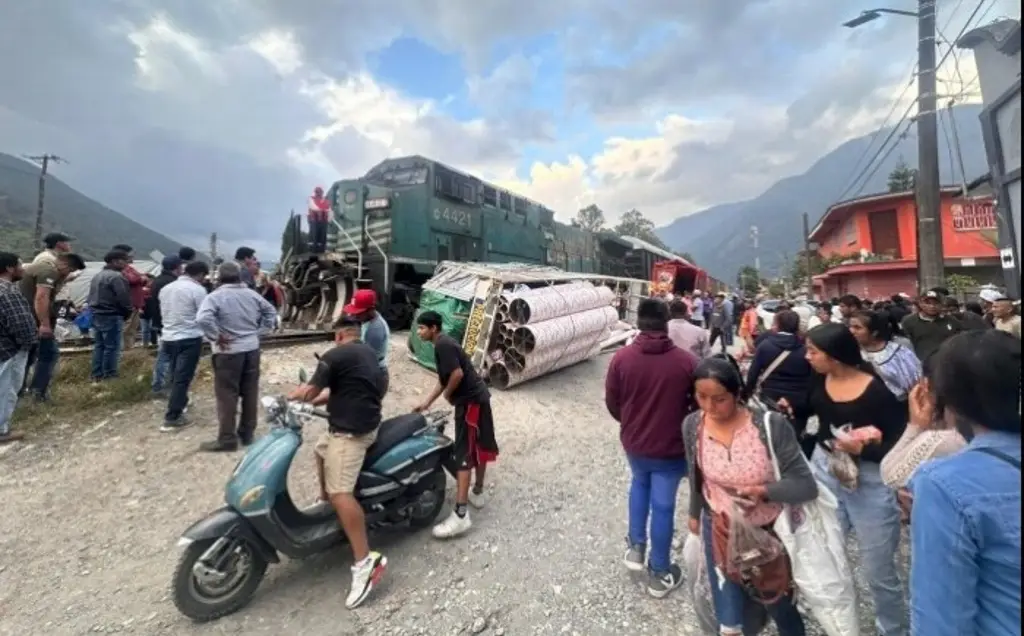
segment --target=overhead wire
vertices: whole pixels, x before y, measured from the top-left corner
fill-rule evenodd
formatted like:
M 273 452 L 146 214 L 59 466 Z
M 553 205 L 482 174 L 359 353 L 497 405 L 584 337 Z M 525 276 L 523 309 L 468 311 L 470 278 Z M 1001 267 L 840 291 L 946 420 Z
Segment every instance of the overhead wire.
M 889 114 L 883 123 L 870 140 L 862 156 L 855 165 L 854 170 L 855 175 L 836 200 L 842 201 L 859 181 L 860 185 L 856 190 L 854 196 L 858 195 L 867 185 L 893 151 L 907 136 L 909 127 L 900 134 L 900 127 L 911 117 L 911 113 L 916 105 L 917 100 L 912 101 L 908 106 L 903 115 L 891 129 L 885 139 L 865 166 L 857 174 L 857 169 L 863 157 L 873 147 L 875 139 L 884 131 L 892 112 L 896 110 L 900 102 L 909 90 L 909 86 L 895 100 Z M 958 41 L 968 29 L 988 0 L 981 0 L 965 22 L 953 42 Z M 946 32 L 951 24 L 956 13 L 963 4 L 963 0 L 959 0 L 945 24 L 941 29 L 937 28 L 937 32 Z M 950 46 L 936 66 L 937 72 L 953 53 L 955 47 Z M 911 124 L 923 113 L 918 112 L 916 116 L 910 119 Z M 887 148 L 888 144 L 896 139 L 894 147 Z M 872 170 L 872 164 L 877 163 Z
M 875 142 L 887 128 L 890 121 L 906 95 L 916 82 L 918 74 L 918 64 L 916 59 L 912 64 L 909 72 L 910 76 L 902 92 L 895 98 L 887 115 L 872 135 L 860 156 L 854 164 L 850 178 L 836 200 L 842 201 L 850 191 L 870 168 L 872 164 L 884 150 L 886 143 L 891 140 L 895 132 L 912 110 L 913 103 L 904 115 L 894 126 L 889 135 L 868 163 L 861 167 L 861 163 L 874 147 Z M 962 6 L 965 0 L 958 0 L 941 30 L 946 31 L 951 24 L 956 14 Z

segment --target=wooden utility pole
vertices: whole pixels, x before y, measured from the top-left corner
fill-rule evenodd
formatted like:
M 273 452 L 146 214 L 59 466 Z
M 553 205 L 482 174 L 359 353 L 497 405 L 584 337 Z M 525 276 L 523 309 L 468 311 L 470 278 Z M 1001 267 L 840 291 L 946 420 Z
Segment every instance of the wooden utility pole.
M 925 290 L 944 284 L 944 255 L 941 222 L 941 206 L 937 109 L 936 52 L 936 0 L 919 0 L 918 19 L 919 57 L 917 130 L 918 142 L 918 162 L 919 172 L 916 185 L 917 229 L 918 237 L 917 256 L 920 287 Z
M 38 185 L 38 196 L 37 207 L 34 231 L 34 241 L 37 248 L 41 245 L 42 239 L 42 225 L 45 206 L 45 186 L 50 162 L 59 163 L 67 163 L 67 161 L 58 156 L 49 153 L 35 156 L 25 155 L 23 157 L 36 163 L 41 167 Z
M 807 292 L 807 297 L 810 299 L 814 297 L 813 280 L 813 273 L 812 268 L 813 258 L 810 237 L 809 217 L 807 213 L 803 213 L 802 218 L 802 223 L 804 242 L 804 249 L 805 269 Z

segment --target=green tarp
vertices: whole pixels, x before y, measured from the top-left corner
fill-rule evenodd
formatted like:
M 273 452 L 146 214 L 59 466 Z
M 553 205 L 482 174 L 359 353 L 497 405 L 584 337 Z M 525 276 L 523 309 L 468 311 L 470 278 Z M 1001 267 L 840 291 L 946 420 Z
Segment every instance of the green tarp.
M 410 333 L 408 344 L 415 358 L 423 366 L 435 371 L 433 344 L 421 340 L 417 335 L 415 327 L 417 319 L 422 312 L 429 311 L 434 311 L 440 314 L 443 320 L 443 331 L 460 343 L 464 336 L 471 303 L 447 296 L 432 290 L 426 290 L 421 294 L 419 307 L 414 317 L 412 329 Z

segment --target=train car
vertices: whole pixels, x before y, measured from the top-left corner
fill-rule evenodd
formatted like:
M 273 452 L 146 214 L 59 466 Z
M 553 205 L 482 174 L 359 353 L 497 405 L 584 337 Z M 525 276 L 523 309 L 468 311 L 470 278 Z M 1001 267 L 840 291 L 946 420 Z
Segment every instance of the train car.
M 384 317 L 397 329 L 408 326 L 418 305 L 420 288 L 441 261 L 494 263 L 513 262 L 554 266 L 567 271 L 651 280 L 654 263 L 667 259 L 684 260 L 641 240 L 603 232 L 593 232 L 554 221 L 554 212 L 543 205 L 425 157 L 413 156 L 383 160 L 362 177 L 336 181 L 326 193 L 332 209 L 327 254 L 311 255 L 299 245 L 281 267 L 290 300 L 285 317 L 308 325 L 329 323 L 357 287 L 376 290 Z

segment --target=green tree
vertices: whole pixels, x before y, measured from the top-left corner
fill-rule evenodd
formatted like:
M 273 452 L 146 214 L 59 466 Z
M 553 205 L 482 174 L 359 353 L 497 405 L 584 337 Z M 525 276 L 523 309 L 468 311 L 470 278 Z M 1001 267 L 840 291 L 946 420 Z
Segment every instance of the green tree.
M 979 284 L 977 280 L 971 276 L 962 274 L 951 274 L 946 277 L 946 286 L 956 297 L 963 297 L 967 292 L 978 288 Z
M 888 191 L 891 193 L 897 193 L 913 191 L 915 188 L 918 172 L 911 168 L 902 158 L 896 167 L 890 174 L 888 178 Z
M 745 265 L 740 268 L 737 277 L 737 286 L 745 295 L 752 296 L 757 294 L 760 290 L 761 284 L 760 275 L 757 269 L 749 265 Z
M 767 291 L 770 296 L 777 298 L 785 297 L 787 289 L 784 283 L 780 279 L 768 284 Z
M 619 222 L 614 228 L 614 232 L 620 235 L 637 238 L 652 244 L 662 249 L 668 249 L 667 247 L 655 233 L 655 226 L 653 222 L 646 217 L 639 211 L 635 209 L 631 209 L 622 216 Z
M 575 217 L 571 222 L 572 226 L 596 232 L 603 229 L 606 221 L 604 213 L 596 204 L 591 204 L 578 211 Z

